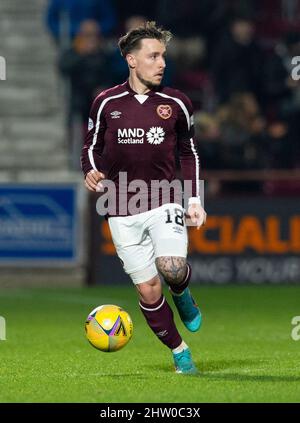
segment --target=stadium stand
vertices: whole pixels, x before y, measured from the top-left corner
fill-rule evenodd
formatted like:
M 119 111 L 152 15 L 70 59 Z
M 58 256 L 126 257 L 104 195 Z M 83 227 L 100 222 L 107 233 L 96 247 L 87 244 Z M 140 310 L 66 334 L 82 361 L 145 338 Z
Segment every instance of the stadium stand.
M 0 135 L 1 139 L 0 148 L 0 181 L 22 181 L 41 180 L 48 181 L 55 170 L 55 178 L 70 180 L 70 175 L 68 169 L 68 152 L 66 151 L 64 125 L 64 107 L 59 92 L 59 81 L 56 71 L 56 52 L 44 27 L 43 18 L 46 1 L 30 0 L 21 3 L 16 0 L 2 0 L 0 6 L 0 23 L 1 55 L 6 58 L 7 68 L 7 80 L 2 84 L 0 94 Z M 51 156 L 51 160 L 44 159 Z

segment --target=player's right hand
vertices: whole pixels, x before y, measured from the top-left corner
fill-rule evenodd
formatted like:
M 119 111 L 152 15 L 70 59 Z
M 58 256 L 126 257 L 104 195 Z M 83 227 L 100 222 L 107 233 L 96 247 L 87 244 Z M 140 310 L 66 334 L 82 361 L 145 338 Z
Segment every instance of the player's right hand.
M 103 190 L 103 185 L 101 184 L 101 180 L 105 179 L 105 175 L 101 172 L 97 171 L 93 169 L 87 173 L 85 180 L 85 185 L 88 190 L 95 192 L 99 192 Z

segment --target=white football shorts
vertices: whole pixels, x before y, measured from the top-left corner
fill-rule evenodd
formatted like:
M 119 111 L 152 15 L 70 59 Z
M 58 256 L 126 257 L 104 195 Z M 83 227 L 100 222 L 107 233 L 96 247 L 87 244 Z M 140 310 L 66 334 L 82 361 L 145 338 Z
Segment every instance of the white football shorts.
M 155 262 L 155 258 L 163 256 L 173 256 L 186 257 L 188 242 L 184 215 L 185 211 L 180 204 L 170 203 L 146 212 L 131 216 L 124 216 L 110 217 L 108 221 L 113 241 L 118 255 L 123 265 L 125 271 L 131 278 L 135 284 L 143 283 L 151 279 L 158 274 Z

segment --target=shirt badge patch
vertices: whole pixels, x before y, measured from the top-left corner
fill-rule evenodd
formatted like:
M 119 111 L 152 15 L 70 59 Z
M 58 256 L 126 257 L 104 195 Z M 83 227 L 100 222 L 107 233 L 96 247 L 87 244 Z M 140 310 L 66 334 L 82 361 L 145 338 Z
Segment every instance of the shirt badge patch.
M 156 110 L 158 115 L 163 119 L 169 119 L 172 115 L 172 109 L 170 105 L 159 105 Z
M 94 125 L 93 121 L 90 117 L 88 123 L 88 130 L 91 131 L 89 130 L 93 129 Z

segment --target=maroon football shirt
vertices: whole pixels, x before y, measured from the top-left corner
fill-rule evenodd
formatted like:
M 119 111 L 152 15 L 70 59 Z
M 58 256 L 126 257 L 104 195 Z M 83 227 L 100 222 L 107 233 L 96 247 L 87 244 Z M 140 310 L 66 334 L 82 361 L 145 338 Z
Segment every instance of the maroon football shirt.
M 151 180 L 172 182 L 176 177 L 176 148 L 180 160 L 182 179 L 191 181 L 192 187 L 191 197 L 199 197 L 199 160 L 196 147 L 193 140 L 193 110 L 191 102 L 183 93 L 178 90 L 161 86 L 148 92 L 144 95 L 139 95 L 131 89 L 128 80 L 124 84 L 118 85 L 101 93 L 94 101 L 90 113 L 89 126 L 81 156 L 81 165 L 85 176 L 92 169 L 102 171 L 107 179 L 115 183 L 118 196 L 125 186 L 119 184 L 119 172 L 126 172 L 127 186 L 134 180 L 143 180 L 149 189 L 147 193 L 148 199 L 148 210 L 154 207 L 149 194 L 154 195 L 150 190 Z M 120 211 L 118 205 L 116 212 L 110 212 L 109 215 L 126 215 L 135 213 Z M 127 202 L 136 193 L 128 193 Z M 163 203 L 160 196 L 158 206 Z M 171 197 L 171 203 L 175 199 Z

